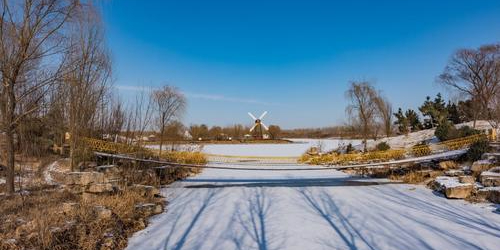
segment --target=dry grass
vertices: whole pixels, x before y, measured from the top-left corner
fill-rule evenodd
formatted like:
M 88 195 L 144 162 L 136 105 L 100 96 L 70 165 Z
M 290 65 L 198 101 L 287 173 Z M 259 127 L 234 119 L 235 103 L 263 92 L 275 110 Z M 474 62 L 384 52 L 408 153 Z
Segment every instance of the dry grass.
M 187 164 L 194 164 L 203 165 L 207 163 L 207 160 L 206 155 L 200 152 L 180 151 L 171 151 L 167 152 L 162 152 L 161 157 L 159 157 L 166 161 L 173 162 Z
M 389 179 L 394 180 L 398 180 L 402 181 L 406 183 L 415 184 L 420 184 L 428 182 L 430 180 L 435 179 L 432 177 L 443 174 L 439 171 L 428 172 L 424 171 L 410 171 L 405 173 L 399 174 L 393 174 L 389 176 Z
M 387 150 L 385 151 L 375 151 L 364 153 L 355 153 L 343 154 L 333 153 L 314 156 L 306 154 L 302 155 L 302 157 L 298 161 L 316 165 L 331 164 L 338 164 L 342 165 L 344 164 L 373 162 L 380 161 L 395 160 L 404 158 L 405 154 L 405 150 Z
M 0 197 L 0 218 L 3 222 L 0 227 L 0 249 L 52 249 L 56 250 L 73 249 L 103 249 L 103 245 L 109 247 L 106 249 L 123 249 L 127 243 L 127 237 L 136 231 L 142 229 L 145 225 L 145 215 L 136 213 L 134 209 L 135 205 L 141 203 L 158 203 L 163 201 L 153 197 L 144 197 L 135 192 L 127 190 L 114 195 L 97 197 L 90 200 L 82 201 L 79 196 L 60 190 L 56 190 L 49 192 L 35 192 L 26 196 Z M 109 218 L 101 219 L 97 216 L 94 209 L 95 205 L 101 205 L 111 210 L 114 214 Z M 75 208 L 66 213 L 61 210 L 64 202 L 76 202 Z M 7 240 L 16 239 L 15 244 Z

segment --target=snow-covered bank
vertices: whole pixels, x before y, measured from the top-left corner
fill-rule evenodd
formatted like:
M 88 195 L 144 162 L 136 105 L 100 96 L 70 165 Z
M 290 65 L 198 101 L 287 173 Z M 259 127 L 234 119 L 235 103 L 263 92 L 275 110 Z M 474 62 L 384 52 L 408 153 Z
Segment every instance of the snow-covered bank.
M 394 249 L 496 249 L 500 243 L 500 216 L 494 212 L 495 207 L 490 204 L 470 204 L 463 201 L 444 199 L 425 187 L 401 184 L 385 184 L 376 180 L 358 180 L 338 171 L 295 171 L 283 172 L 261 171 L 234 171 L 207 169 L 199 175 L 174 184 L 162 191 L 170 200 L 166 212 L 154 218 L 148 228 L 136 234 L 130 239 L 128 249 L 142 249 L 146 250 L 161 249 L 177 250 L 182 249 Z M 311 185 L 318 182 L 322 185 Z
M 367 144 L 369 148 L 374 148 L 377 144 L 381 142 L 385 142 L 391 146 L 391 148 L 408 148 L 417 144 L 423 141 L 434 142 L 438 142 L 438 139 L 434 135 L 435 129 L 427 129 L 419 131 L 410 133 L 407 135 L 401 135 L 392 137 L 384 138 L 379 139 L 375 141 L 369 141 Z M 490 124 L 486 121 L 476 121 L 476 129 L 481 130 L 487 130 L 492 128 Z M 457 128 L 465 126 L 473 127 L 473 122 L 469 122 L 456 125 Z M 358 148 L 360 149 L 363 147 L 359 144 Z

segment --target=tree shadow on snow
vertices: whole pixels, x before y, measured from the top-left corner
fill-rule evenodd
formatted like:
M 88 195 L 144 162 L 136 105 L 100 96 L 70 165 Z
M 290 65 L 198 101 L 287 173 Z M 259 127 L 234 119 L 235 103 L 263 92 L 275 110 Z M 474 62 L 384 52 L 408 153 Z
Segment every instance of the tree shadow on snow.
M 269 189 L 259 188 L 253 189 L 244 189 L 243 193 L 245 200 L 237 205 L 231 220 L 231 224 L 228 228 L 228 234 L 227 238 L 233 242 L 236 250 L 258 249 L 259 250 L 275 250 L 280 249 L 283 242 L 276 241 L 276 233 L 270 220 L 272 205 L 271 199 L 268 195 Z
M 200 204 L 191 220 L 183 230 L 180 236 L 172 246 L 172 237 L 174 233 L 180 230 L 186 223 L 184 222 L 181 224 L 178 223 L 182 215 L 177 216 L 171 227 L 167 236 L 164 241 L 164 250 L 179 250 L 183 249 L 187 242 L 189 238 L 195 238 L 199 242 L 203 242 L 207 234 L 203 235 L 199 235 L 193 236 L 190 234 L 196 225 L 201 219 L 209 206 L 215 202 L 216 190 L 214 189 L 207 192 L 205 197 L 202 198 L 201 204 Z M 180 206 L 183 207 L 187 210 L 187 206 Z
M 350 222 L 351 214 L 343 214 L 340 207 L 334 199 L 327 193 L 322 191 L 317 198 L 308 189 L 302 189 L 298 191 L 309 207 L 326 222 L 339 237 L 344 245 L 351 250 L 359 249 L 358 248 L 361 243 L 366 248 L 373 250 L 377 249 L 374 245 L 374 241 L 361 234 L 361 232 L 354 226 Z M 332 243 L 324 240 L 321 243 L 330 249 L 341 249 L 337 243 Z
M 236 187 L 249 187 L 253 188 L 272 187 L 321 187 L 344 186 L 365 186 L 389 184 L 393 184 L 395 183 L 387 182 L 368 181 L 365 179 L 359 179 L 351 177 L 342 177 L 340 178 L 322 178 L 282 179 L 193 179 L 184 181 L 184 183 L 193 183 L 200 182 L 204 184 L 201 184 L 186 185 L 185 188 L 213 188 Z M 213 183 L 222 183 L 220 184 L 211 184 Z
M 439 202 L 435 202 L 419 197 L 417 193 L 411 195 L 395 188 L 389 188 L 372 190 L 378 193 L 377 196 L 367 198 L 363 200 L 366 208 L 382 211 L 390 211 L 390 213 L 379 213 L 375 216 L 370 218 L 375 224 L 380 226 L 379 234 L 391 239 L 391 243 L 398 247 L 411 248 L 428 249 L 430 250 L 435 249 L 430 245 L 428 241 L 443 241 L 447 242 L 451 245 L 455 245 L 458 249 L 482 249 L 484 248 L 471 241 L 475 237 L 465 238 L 459 235 L 454 231 L 443 226 L 442 222 L 428 218 L 431 216 L 437 219 L 445 221 L 444 225 L 451 224 L 461 225 L 466 227 L 469 235 L 478 234 L 488 235 L 494 238 L 500 237 L 500 233 L 497 225 L 493 222 L 489 221 L 484 217 L 460 206 L 454 206 L 449 201 Z M 407 225 L 403 227 L 403 220 L 414 222 L 419 225 L 418 230 Z M 389 225 L 396 230 L 382 230 Z M 434 238 L 426 238 L 422 236 L 431 233 Z M 389 233 L 397 230 L 397 234 Z M 421 213 L 427 215 L 422 217 Z

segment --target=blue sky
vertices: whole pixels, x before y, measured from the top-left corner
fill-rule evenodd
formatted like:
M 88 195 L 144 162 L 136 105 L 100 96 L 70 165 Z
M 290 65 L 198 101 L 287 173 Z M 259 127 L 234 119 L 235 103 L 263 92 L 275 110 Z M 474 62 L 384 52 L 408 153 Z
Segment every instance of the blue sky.
M 198 123 L 225 125 L 237 123 L 252 124 L 246 112 L 259 113 L 269 111 L 266 122 L 286 128 L 331 126 L 344 123 L 346 100 L 344 95 L 350 80 L 372 80 L 392 102 L 394 107 L 415 108 L 428 96 L 440 91 L 449 94 L 435 82 L 435 78 L 443 69 L 450 56 L 456 49 L 464 47 L 477 47 L 483 44 L 500 42 L 500 1 L 266 1 L 188 1 L 165 1 L 115 0 L 102 4 L 108 43 L 114 63 L 114 82 L 122 99 L 131 100 L 138 86 L 157 87 L 166 84 L 175 85 L 188 96 L 188 110 L 183 120 L 184 124 Z

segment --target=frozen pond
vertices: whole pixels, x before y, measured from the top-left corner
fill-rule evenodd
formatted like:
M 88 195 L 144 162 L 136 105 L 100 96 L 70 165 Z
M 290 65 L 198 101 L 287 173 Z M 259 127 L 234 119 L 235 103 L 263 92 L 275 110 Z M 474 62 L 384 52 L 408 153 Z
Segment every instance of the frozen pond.
M 331 150 L 336 148 L 341 144 L 347 144 L 351 141 L 334 139 L 291 139 L 295 143 L 283 144 L 210 144 L 204 146 L 203 151 L 208 154 L 245 156 L 266 156 L 289 157 L 297 157 L 301 155 L 311 147 L 321 145 L 322 149 L 325 151 Z M 359 143 L 356 141 L 352 141 L 353 144 Z
M 311 147 L 316 146 L 320 146 L 324 152 L 335 149 L 340 145 L 346 145 L 351 142 L 353 145 L 360 144 L 359 140 L 324 139 L 289 139 L 295 143 L 281 144 L 268 144 L 264 143 L 260 144 L 209 144 L 203 145 L 202 151 L 208 154 L 240 156 L 259 156 L 296 157 L 300 156 Z M 151 145 L 149 147 L 157 148 L 157 145 Z

